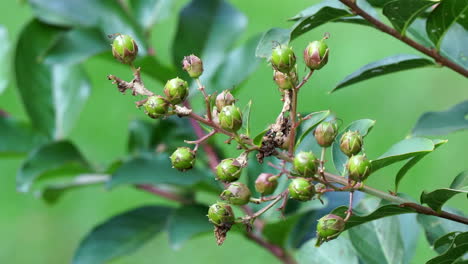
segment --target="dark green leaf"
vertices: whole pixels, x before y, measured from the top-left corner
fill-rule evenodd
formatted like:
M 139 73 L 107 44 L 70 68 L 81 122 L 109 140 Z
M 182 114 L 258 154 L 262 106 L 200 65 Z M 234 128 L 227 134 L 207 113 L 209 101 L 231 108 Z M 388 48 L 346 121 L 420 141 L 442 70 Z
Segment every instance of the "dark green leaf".
M 2 43 L 2 47 L 0 50 L 0 60 L 2 63 L 0 67 L 0 94 L 4 91 L 7 86 L 9 82 L 11 69 L 11 44 L 8 36 L 8 32 L 6 28 L 0 25 L 0 43 Z
M 416 252 L 417 247 L 419 242 L 420 234 L 420 226 L 417 221 L 416 214 L 402 214 L 398 216 L 400 227 L 400 234 L 403 242 L 404 252 L 404 259 L 403 263 L 410 263 Z
M 468 232 L 467 232 L 456 235 L 457 236 L 453 235 L 454 236 L 447 251 L 442 254 L 439 256 L 434 258 L 427 262 L 427 264 L 435 264 L 452 263 L 460 257 L 467 253 L 468 251 Z
M 24 154 L 44 143 L 47 141 L 47 137 L 39 133 L 29 126 L 31 125 L 19 121 L 11 117 L 0 116 L 0 155 L 19 154 Z
M 409 159 L 406 163 L 398 172 L 395 179 L 395 191 L 393 192 L 397 193 L 398 192 L 398 188 L 401 181 L 408 171 L 413 167 L 422 159 L 428 154 L 432 152 L 428 152 L 426 153 L 421 154 Z M 434 150 L 440 146 L 448 142 L 447 140 L 433 140 L 434 148 Z
M 403 35 L 405 35 L 406 30 L 409 26 L 417 17 L 420 13 L 424 11 L 429 7 L 435 4 L 435 3 L 431 1 L 419 0 L 396 0 L 389 3 L 385 5 L 383 9 L 383 13 L 389 20 L 392 23 L 393 27 Z
M 173 50 L 172 60 L 175 65 L 180 65 L 184 56 L 194 54 L 202 58 L 204 65 L 204 71 L 201 77 L 202 81 L 207 81 L 211 79 L 215 73 L 222 65 L 224 57 L 227 52 L 245 29 L 247 24 L 247 18 L 240 12 L 227 2 L 223 0 L 193 0 L 183 8 L 179 15 L 179 20 L 176 33 L 173 44 Z M 183 71 L 179 67 L 178 71 Z
M 452 25 L 460 18 L 468 15 L 468 0 L 445 0 L 440 2 L 434 10 L 430 14 L 427 20 L 426 31 L 431 41 L 435 44 L 437 49 L 439 49 L 443 40 L 444 36 Z
M 46 144 L 32 151 L 26 159 L 19 170 L 17 177 L 17 187 L 18 191 L 25 192 L 29 191 L 33 183 L 38 180 L 58 175 L 60 176 L 67 175 L 75 175 L 81 173 L 90 172 L 89 165 L 80 152 L 70 141 L 59 141 Z
M 434 62 L 428 59 L 415 55 L 400 54 L 402 55 L 396 55 L 389 57 L 383 59 L 366 65 L 362 67 L 353 73 L 347 76 L 335 86 L 335 88 L 330 92 L 333 92 L 349 85 L 369 79 L 390 73 L 423 67 L 434 66 Z
M 365 137 L 370 131 L 375 124 L 375 120 L 367 119 L 362 119 L 353 122 L 342 132 L 338 134 L 332 146 L 332 157 L 334 166 L 339 173 L 339 174 L 344 175 L 346 171 L 345 165 L 348 161 L 348 157 L 341 151 L 340 146 L 340 140 L 345 131 L 358 131 L 362 137 Z
M 34 126 L 51 137 L 62 138 L 70 132 L 79 115 L 90 93 L 90 84 L 85 72 L 81 66 L 75 65 L 47 65 L 43 63 L 43 56 L 47 49 L 62 35 L 63 31 L 57 28 L 51 27 L 36 21 L 31 21 L 22 32 L 19 38 L 15 60 L 15 65 L 17 85 L 19 90 L 27 112 L 31 119 Z
M 382 155 L 376 159 L 371 161 L 372 171 L 374 172 L 382 168 L 390 165 L 399 161 L 405 160 L 423 154 L 431 152 L 434 150 L 434 144 L 432 140 L 425 138 L 414 137 L 416 138 L 411 138 L 405 139 L 399 142 L 394 145 Z
M 451 188 L 447 188 L 439 189 L 429 192 L 423 191 L 420 197 L 421 203 L 425 203 L 429 205 L 433 209 L 437 211 L 441 210 L 442 206 L 450 199 L 455 195 L 459 193 L 467 193 L 468 198 L 468 171 L 465 171 L 456 176 L 456 177 L 452 183 Z
M 161 21 L 169 17 L 173 8 L 174 4 L 174 0 L 131 0 L 130 3 L 134 16 L 140 25 L 142 27 L 146 30 L 151 30 L 152 26 Z
M 383 7 L 388 3 L 396 0 L 367 0 L 372 6 L 379 7 Z
M 298 139 L 296 143 L 296 148 L 300 145 L 303 140 L 314 128 L 332 113 L 328 110 L 324 110 L 326 111 L 322 111 L 316 112 L 311 114 L 307 116 L 309 119 L 305 121 L 300 126 L 304 128 L 302 133 Z
M 197 235 L 204 233 L 209 232 L 213 230 L 213 225 L 209 222 L 207 217 L 208 207 L 201 205 L 186 205 L 188 206 L 183 206 L 174 211 L 168 221 L 168 229 L 169 241 L 173 249 L 180 249 L 183 243 L 187 241 Z
M 133 158 L 126 162 L 113 173 L 111 180 L 107 182 L 107 187 L 112 188 L 124 184 L 171 184 L 183 186 L 189 186 L 199 182 L 211 176 L 205 172 L 203 172 L 195 168 L 185 172 L 181 172 L 173 168 L 167 154 L 162 153 L 157 155 L 153 154 L 141 155 Z
M 111 55 L 110 39 L 98 29 L 94 28 L 76 28 L 64 33 L 50 48 L 46 53 L 45 63 L 50 64 L 73 64 L 82 62 L 96 54 L 106 51 Z
M 327 243 L 322 244 L 319 248 L 315 246 L 316 242 L 315 238 L 310 240 L 301 247 L 297 253 L 296 257 L 300 264 L 305 264 L 317 263 L 324 264 L 334 264 L 338 263 L 355 264 L 359 264 L 359 259 L 356 252 L 348 237 L 342 236 L 338 237 L 338 238 Z
M 465 117 L 468 113 L 468 100 L 454 106 L 446 111 L 436 112 L 427 112 L 422 115 L 418 120 L 415 126 L 412 131 L 412 136 L 431 135 L 441 135 L 450 133 L 461 130 L 468 129 L 468 121 Z
M 452 182 L 450 186 L 451 189 L 463 189 L 467 187 L 468 185 L 468 170 L 466 170 L 458 174 Z
M 264 33 L 257 46 L 255 55 L 258 57 L 263 58 L 269 59 L 271 55 L 273 48 L 277 45 L 287 45 L 290 40 L 290 35 L 291 31 L 289 29 L 277 28 L 273 28 Z
M 453 242 L 454 238 L 462 232 L 451 232 L 439 238 L 434 242 L 433 247 L 436 252 L 446 252 L 449 248 Z
M 263 136 L 265 135 L 268 130 L 269 129 L 265 129 L 254 137 L 253 142 L 255 145 L 260 146 L 263 140 Z
M 149 55 L 137 59 L 134 64 L 137 65 L 142 68 L 141 69 L 142 72 L 147 74 L 156 80 L 160 81 L 160 82 L 164 83 L 169 79 L 176 75 L 175 71 L 171 68 L 169 68 L 162 64 L 161 63 L 155 56 L 150 56 Z
M 116 258 L 130 254 L 136 250 L 160 232 L 165 229 L 168 217 L 172 211 L 170 208 L 157 206 L 145 206 L 120 214 L 97 226 L 88 234 L 80 244 L 73 258 L 72 264 L 105 263 Z

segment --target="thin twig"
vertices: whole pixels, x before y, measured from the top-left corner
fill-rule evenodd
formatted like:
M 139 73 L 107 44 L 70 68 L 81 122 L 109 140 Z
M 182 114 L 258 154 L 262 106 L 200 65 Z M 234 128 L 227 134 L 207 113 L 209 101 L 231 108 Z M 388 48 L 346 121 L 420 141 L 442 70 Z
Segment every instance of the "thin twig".
M 344 220 L 346 223 L 349 220 L 352 215 L 353 202 L 354 192 L 355 191 L 350 191 L 349 194 L 349 206 L 347 211 L 346 212 L 346 216 Z

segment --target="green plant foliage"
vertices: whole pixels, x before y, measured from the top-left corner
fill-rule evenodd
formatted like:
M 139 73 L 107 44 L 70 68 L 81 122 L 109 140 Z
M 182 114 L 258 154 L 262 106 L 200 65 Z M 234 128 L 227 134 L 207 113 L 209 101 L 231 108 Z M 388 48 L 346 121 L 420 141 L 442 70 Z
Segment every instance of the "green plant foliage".
M 411 132 L 413 136 L 420 136 L 424 135 L 426 136 L 443 135 L 462 130 L 468 129 L 468 121 L 465 117 L 468 113 L 468 100 L 460 103 L 456 105 L 445 111 L 437 112 L 427 112 L 422 115 L 419 118 L 415 126 Z
M 2 43 L 2 47 L 0 50 L 0 61 L 2 61 L 2 65 L 0 67 L 0 94 L 5 90 L 9 83 L 10 76 L 10 72 L 11 50 L 11 45 L 7 29 L 3 26 L 0 25 L 0 43 Z
M 425 191 L 421 193 L 420 199 L 421 203 L 425 203 L 429 205 L 433 210 L 440 211 L 443 205 L 450 199 L 455 195 L 459 193 L 466 193 L 468 199 L 468 170 L 458 174 L 451 184 L 450 188 L 438 189 L 431 192 L 427 192 Z
M 25 154 L 39 146 L 47 141 L 47 137 L 45 135 L 41 134 L 34 129 L 28 124 L 15 119 L 16 118 L 5 116 L 0 116 L 0 156 L 7 156 L 13 154 Z
M 136 19 L 141 27 L 145 29 L 145 31 L 149 31 L 153 26 L 159 22 L 164 20 L 170 17 L 174 4 L 174 0 L 130 0 L 129 3 L 133 12 L 133 15 Z
M 432 259 L 427 262 L 427 264 L 436 264 L 451 263 L 455 263 L 456 260 L 464 255 L 468 252 L 468 232 L 463 232 L 465 233 L 457 234 L 452 233 L 444 237 L 436 241 L 437 244 L 448 244 L 449 248 L 443 253 L 439 256 Z M 440 240 L 442 239 L 445 241 Z
M 359 259 L 357 253 L 349 239 L 343 236 L 341 236 L 333 241 L 333 243 L 325 243 L 319 247 L 315 247 L 316 239 L 311 239 L 301 247 L 298 251 L 296 256 L 300 263 L 307 264 L 312 263 L 331 264 L 340 263 L 359 264 Z
M 301 131 L 298 134 L 300 135 L 297 140 L 296 144 L 296 148 L 301 145 L 302 142 L 315 128 L 317 126 L 331 114 L 332 113 L 328 110 L 324 110 L 326 111 L 321 111 L 309 114 L 304 118 L 308 118 L 307 120 L 303 122 Z
M 420 13 L 425 11 L 429 7 L 435 4 L 433 1 L 419 0 L 397 0 L 387 3 L 383 8 L 383 13 L 389 20 L 392 24 L 395 29 L 399 31 L 403 35 L 405 36 L 406 30 L 417 17 Z
M 289 29 L 277 28 L 272 28 L 263 34 L 257 46 L 255 53 L 257 57 L 270 59 L 271 54 L 273 49 L 276 45 L 287 45 L 290 40 L 290 35 L 291 31 Z

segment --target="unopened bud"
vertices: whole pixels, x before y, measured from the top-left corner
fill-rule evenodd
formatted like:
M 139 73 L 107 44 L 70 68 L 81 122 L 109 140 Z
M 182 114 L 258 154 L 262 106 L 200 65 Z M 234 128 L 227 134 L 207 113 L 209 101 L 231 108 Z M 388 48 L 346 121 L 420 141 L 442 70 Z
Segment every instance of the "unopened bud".
M 114 57 L 121 62 L 125 64 L 131 64 L 134 60 L 136 57 L 138 53 L 138 47 L 136 43 L 133 39 L 133 38 L 128 35 L 117 34 L 117 35 L 114 40 L 112 46 L 112 52 Z
M 317 160 L 313 153 L 311 152 L 306 152 L 302 151 L 297 154 L 294 158 L 293 163 L 295 171 L 301 176 L 304 177 L 313 177 L 315 174 L 317 170 Z
M 294 179 L 293 179 L 288 188 L 291 198 L 301 201 L 307 201 L 311 199 L 312 199 L 315 194 L 315 189 L 314 185 L 310 182 L 303 178 L 296 178 Z
M 273 78 L 279 88 L 285 90 L 294 88 L 298 83 L 297 73 L 296 72 L 295 67 L 291 72 L 287 73 L 285 73 L 275 70 L 274 73 L 274 78 Z
M 187 97 L 189 93 L 188 84 L 187 82 L 177 77 L 172 79 L 168 81 L 167 82 L 164 88 L 164 92 L 168 100 L 171 104 L 178 104 L 184 101 Z
M 235 102 L 236 101 L 233 95 L 227 90 L 226 90 L 222 92 L 216 97 L 216 106 L 218 110 L 220 110 L 229 105 L 233 105 Z
M 241 174 L 241 167 L 236 160 L 237 159 L 229 158 L 223 160 L 217 165 L 216 170 L 216 174 L 218 179 L 225 182 L 231 182 L 235 181 L 239 179 Z
M 318 144 L 323 147 L 329 147 L 333 142 L 338 132 L 338 126 L 336 122 L 332 121 L 324 121 L 318 125 L 314 132 L 314 135 L 316 139 Z
M 191 148 L 185 147 L 178 147 L 173 153 L 170 157 L 171 162 L 174 168 L 175 168 L 181 171 L 185 171 L 190 169 L 193 168 L 196 159 L 195 152 L 190 149 Z
M 218 116 L 220 126 L 224 129 L 231 132 L 235 132 L 239 130 L 242 126 L 242 117 L 240 109 L 234 105 L 227 105 L 221 109 L 221 111 Z
M 323 242 L 331 240 L 339 236 L 340 233 L 344 230 L 345 226 L 345 224 L 344 219 L 339 216 L 332 214 L 328 214 L 318 220 L 317 229 L 317 245 L 315 246 L 320 246 Z
M 355 181 L 360 182 L 365 180 L 370 175 L 371 171 L 371 162 L 367 159 L 365 155 L 356 155 L 350 157 L 346 165 L 348 170 L 349 176 L 349 178 Z
M 324 40 L 319 40 L 321 41 L 314 41 L 310 43 L 309 44 L 304 51 L 304 56 L 305 64 L 312 70 L 318 70 L 322 68 L 328 61 L 329 48 L 328 47 Z
M 146 102 L 143 105 L 146 114 L 152 118 L 156 119 L 157 118 L 161 117 L 167 114 L 168 110 L 168 103 L 163 97 L 155 95 L 157 96 L 152 96 L 148 97 Z
M 230 205 L 226 203 L 222 202 L 217 202 L 209 207 L 208 213 L 208 217 L 210 221 L 211 222 L 215 225 L 219 226 L 226 225 L 231 225 L 234 223 L 235 217 L 232 209 Z
M 261 173 L 257 178 L 255 182 L 255 188 L 260 194 L 265 195 L 269 195 L 273 193 L 277 187 L 278 186 L 278 182 L 277 177 L 272 174 L 268 173 Z
M 197 78 L 201 76 L 203 72 L 203 65 L 202 60 L 198 57 L 193 54 L 189 56 L 185 56 L 182 62 L 183 68 L 189 75 L 192 78 Z
M 343 134 L 340 140 L 340 148 L 343 153 L 349 157 L 356 154 L 360 152 L 362 147 L 363 142 L 362 137 L 357 131 L 347 131 L 347 132 Z
M 244 205 L 248 203 L 250 201 L 251 193 L 249 189 L 245 184 L 239 182 L 236 182 L 229 184 L 229 186 L 222 192 L 220 196 L 223 200 L 227 201 L 231 204 L 236 205 Z
M 295 66 L 296 64 L 296 57 L 291 47 L 284 45 L 279 45 L 273 49 L 272 54 L 270 61 L 274 69 L 281 72 L 286 73 L 290 72 Z

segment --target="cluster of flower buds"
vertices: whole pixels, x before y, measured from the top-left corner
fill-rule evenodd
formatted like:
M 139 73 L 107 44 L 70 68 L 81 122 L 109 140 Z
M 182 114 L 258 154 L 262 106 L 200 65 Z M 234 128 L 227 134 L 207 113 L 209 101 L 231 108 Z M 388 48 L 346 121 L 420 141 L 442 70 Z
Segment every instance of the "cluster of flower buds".
M 371 172 L 371 162 L 367 158 L 365 154 L 359 154 L 362 150 L 363 144 L 363 140 L 361 135 L 356 131 L 346 131 L 342 136 L 340 140 L 340 148 L 343 153 L 349 157 L 346 167 L 348 172 L 348 178 L 356 182 L 361 182 L 367 179 Z

